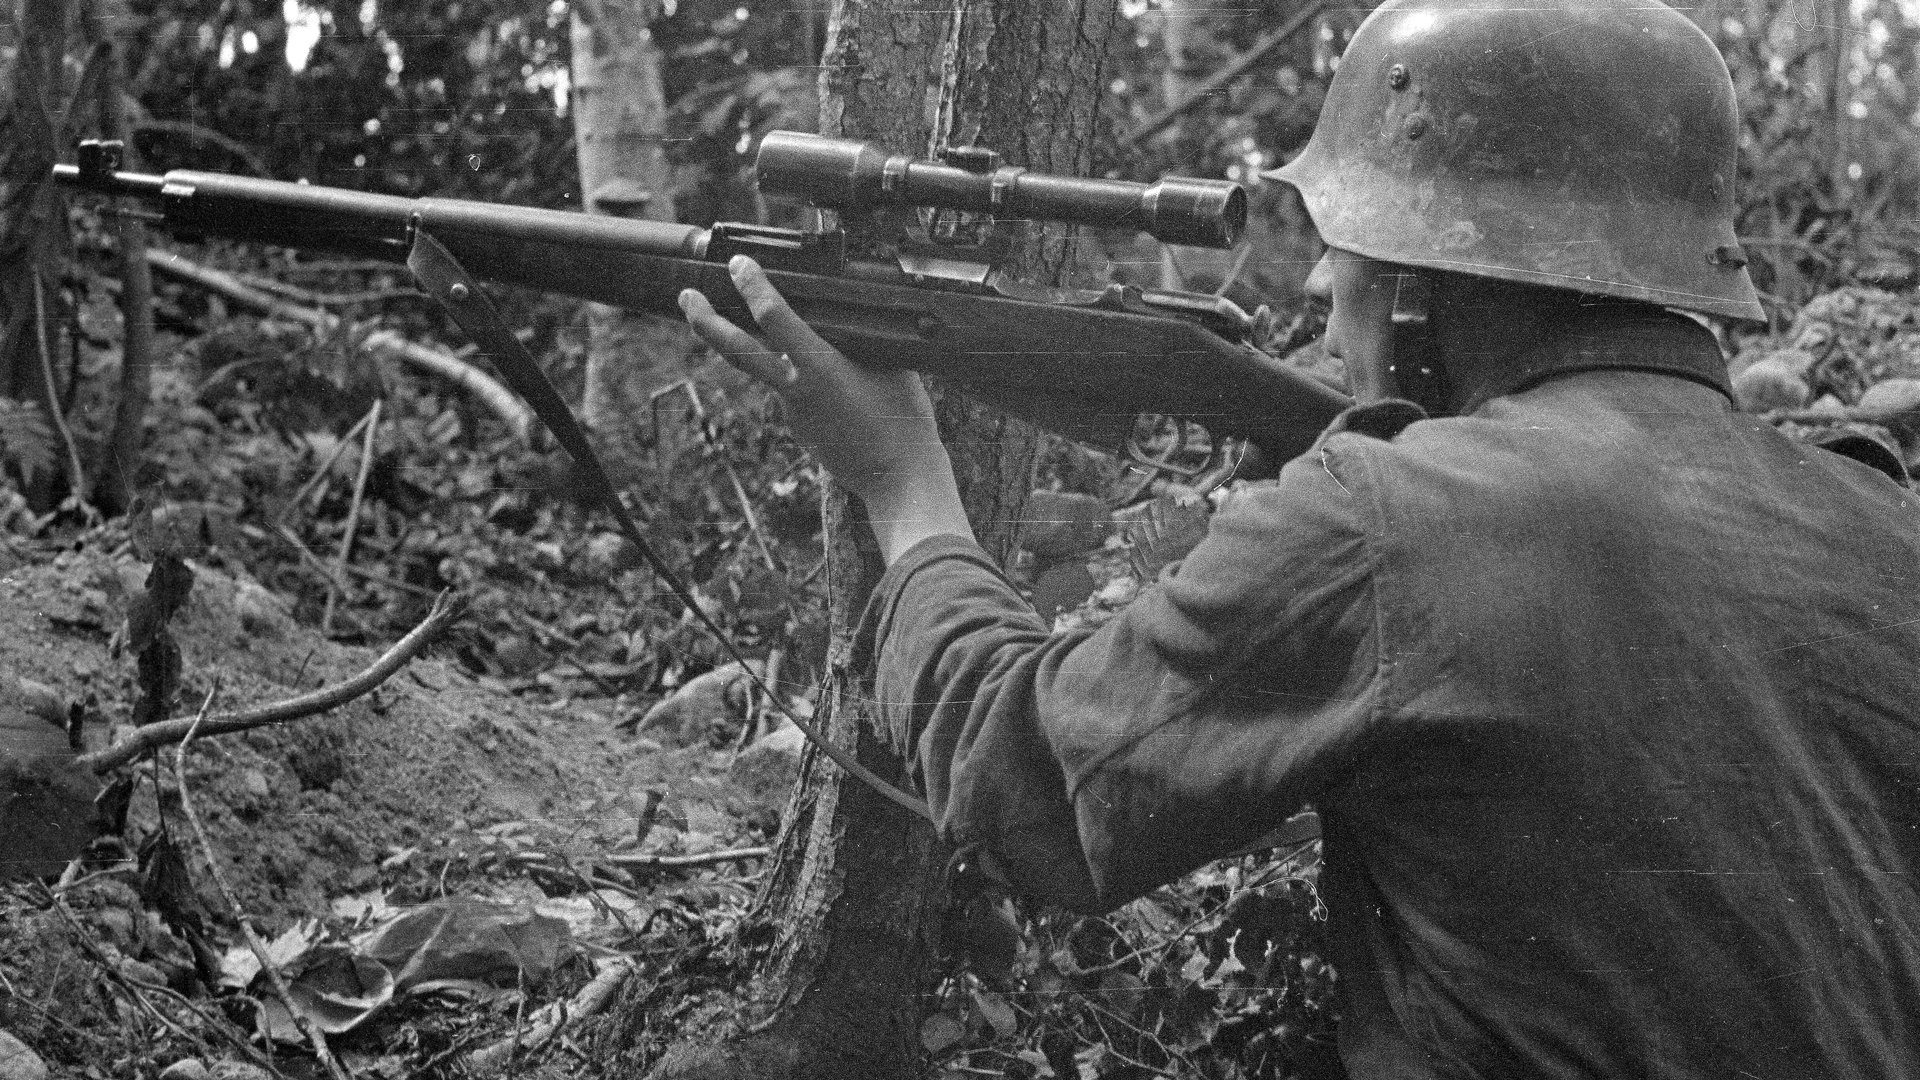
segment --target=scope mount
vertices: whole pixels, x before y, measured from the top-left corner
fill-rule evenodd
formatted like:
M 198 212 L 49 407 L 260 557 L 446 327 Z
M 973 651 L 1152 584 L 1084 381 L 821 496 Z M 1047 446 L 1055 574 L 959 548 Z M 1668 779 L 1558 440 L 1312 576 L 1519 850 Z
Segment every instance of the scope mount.
M 125 144 L 120 140 L 85 139 L 79 143 L 77 149 L 77 163 L 80 186 L 92 188 L 104 188 L 112 185 L 113 175 L 121 169 L 125 155 Z

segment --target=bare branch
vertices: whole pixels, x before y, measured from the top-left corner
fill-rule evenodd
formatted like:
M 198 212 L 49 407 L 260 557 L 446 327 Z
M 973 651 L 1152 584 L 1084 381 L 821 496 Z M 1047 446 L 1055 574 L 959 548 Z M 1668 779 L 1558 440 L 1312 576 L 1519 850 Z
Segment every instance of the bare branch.
M 431 299 L 417 289 L 404 288 L 380 289 L 341 293 L 322 293 L 286 283 L 264 275 L 246 274 L 235 276 L 243 283 L 289 300 L 315 308 L 356 305 L 402 299 Z M 384 268 L 393 269 L 388 264 L 373 264 Z
M 155 119 L 143 119 L 133 124 L 131 129 L 134 134 L 151 133 L 184 136 L 196 141 L 218 146 L 246 164 L 255 176 L 266 177 L 272 174 L 262 157 L 243 143 L 212 129 L 186 121 Z
M 37 350 L 45 397 L 46 411 L 67 455 L 70 491 L 76 503 L 87 508 L 91 517 L 91 509 L 85 502 L 87 491 L 82 463 L 73 434 L 63 415 L 48 342 L 47 316 L 44 279 L 36 268 L 32 273 Z
M 1230 83 L 1258 63 L 1308 24 L 1327 7 L 1326 0 L 1313 0 L 1286 23 L 1259 40 L 1249 49 L 1231 61 L 1184 98 L 1169 105 L 1118 139 L 1121 148 L 1129 148 L 1152 136 L 1198 104 L 1221 91 Z
M 361 344 L 365 347 L 446 379 L 472 395 L 509 425 L 522 442 L 531 438 L 535 419 L 517 397 L 481 369 L 446 351 L 409 341 L 391 330 L 381 329 L 368 335 Z M 170 278 L 192 284 L 261 313 L 325 331 L 337 326 L 338 318 L 327 312 L 297 304 L 252 286 L 223 271 L 192 262 L 171 252 L 151 248 L 146 255 L 154 270 Z
M 358 526 L 366 484 L 370 472 L 384 399 L 376 398 L 366 417 L 364 440 L 348 517 L 336 559 L 335 588 L 329 590 L 321 626 L 323 635 L 329 635 L 337 601 L 345 595 L 344 580 Z
M 587 863 L 627 870 L 669 869 L 689 869 L 768 857 L 771 848 L 759 846 L 683 855 L 623 854 L 595 855 L 584 859 Z M 532 868 L 561 866 L 565 861 L 550 852 L 530 851 L 513 853 L 500 860 L 507 864 Z
M 765 857 L 770 854 L 771 849 L 767 847 L 749 847 L 686 855 L 611 855 L 598 860 L 623 869 L 674 868 L 692 868 Z
M 467 1059 L 468 1068 L 484 1076 L 509 1064 L 519 1048 L 536 1051 L 559 1035 L 571 1023 L 594 1015 L 603 1010 L 634 970 L 633 962 L 623 958 L 610 963 L 569 1000 L 549 1004 L 534 1014 L 532 1023 L 523 1034 L 517 1026 L 514 1035 L 473 1052 Z
M 78 763 L 100 774 L 134 761 L 154 749 L 182 741 L 198 722 L 202 735 L 225 734 L 290 721 L 328 711 L 365 694 L 387 680 L 464 613 L 464 603 L 443 592 L 424 620 L 365 670 L 345 682 L 253 710 L 207 717 L 203 724 L 197 719 L 174 719 L 144 726 L 111 747 L 75 758 Z

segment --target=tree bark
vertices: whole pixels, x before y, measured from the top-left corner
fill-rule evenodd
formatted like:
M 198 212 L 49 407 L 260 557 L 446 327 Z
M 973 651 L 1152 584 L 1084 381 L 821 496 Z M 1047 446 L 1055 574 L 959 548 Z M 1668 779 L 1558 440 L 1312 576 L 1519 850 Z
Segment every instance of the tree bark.
M 671 167 L 665 152 L 666 105 L 662 80 L 662 57 L 648 27 L 660 14 L 658 0 L 583 0 L 572 5 L 571 98 L 584 209 L 591 213 L 669 221 L 676 219 Z M 627 458 L 638 418 L 650 415 L 651 394 L 688 377 L 689 338 L 679 322 L 592 304 L 589 314 L 589 345 L 582 413 L 587 426 L 612 440 L 616 463 Z
M 120 299 L 123 325 L 122 358 L 113 426 L 99 459 L 93 467 L 98 505 L 110 516 L 126 510 L 138 479 L 143 453 L 143 426 L 151 391 L 155 330 L 152 306 L 152 274 L 147 259 L 147 239 L 143 223 L 134 216 L 122 216 L 116 223 L 122 289 Z M 125 0 L 90 0 L 90 31 L 105 49 L 100 108 L 100 126 L 105 137 L 123 142 L 126 169 L 139 170 L 131 132 L 126 43 L 114 35 L 127 16 Z
M 928 826 L 840 772 L 809 746 L 748 926 L 769 927 L 772 937 L 750 990 L 746 1036 L 723 1040 L 707 1032 L 670 1050 L 652 1075 L 661 1078 L 909 1077 L 919 1075 L 921 1003 L 941 971 L 936 942 L 946 907 L 944 880 L 948 852 Z M 830 16 L 821 76 L 822 134 L 868 139 L 897 150 L 924 153 L 977 140 L 1004 152 L 1010 163 L 1052 171 L 1089 172 L 1101 75 L 1117 16 L 1112 0 L 977 0 L 906 7 L 880 0 L 837 0 Z M 888 743 L 867 706 L 870 671 L 856 670 L 850 634 L 881 569 L 858 501 L 830 484 L 825 509 L 833 636 L 819 722 L 831 737 L 889 780 L 899 781 L 908 748 Z M 965 501 L 983 546 L 1003 562 L 1011 556 L 1041 439 L 1036 431 L 950 394 L 936 404 Z M 1079 248 L 1058 233 L 1028 237 L 1014 266 L 1028 279 L 1059 284 L 1076 270 Z
M 1853 184 L 1849 170 L 1850 149 L 1848 135 L 1851 96 L 1848 77 L 1852 56 L 1852 39 L 1850 33 L 1852 7 L 1851 0 L 1823 0 L 1820 9 L 1820 23 L 1827 37 L 1826 50 L 1828 87 L 1825 95 L 1827 111 L 1826 147 L 1834 198 L 1842 205 L 1847 201 Z

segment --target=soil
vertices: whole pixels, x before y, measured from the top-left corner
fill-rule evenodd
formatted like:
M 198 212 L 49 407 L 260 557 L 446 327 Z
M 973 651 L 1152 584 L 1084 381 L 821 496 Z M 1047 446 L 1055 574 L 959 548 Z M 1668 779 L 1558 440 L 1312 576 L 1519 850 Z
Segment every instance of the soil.
M 633 835 L 647 788 L 663 793 L 652 848 L 695 850 L 755 839 L 745 821 L 766 815 L 731 792 L 723 779 L 727 756 L 702 746 L 670 751 L 649 740 L 619 734 L 610 716 L 580 702 L 535 703 L 480 683 L 430 650 L 373 692 L 329 714 L 198 743 L 187 768 L 193 798 L 243 906 L 270 926 L 326 912 L 331 900 L 375 886 L 382 862 L 511 821 L 524 841 L 563 851 L 604 850 Z M 90 702 L 88 744 L 104 745 L 110 719 L 128 716 L 134 696 L 132 657 L 110 655 L 110 639 L 147 570 L 134 556 L 91 547 L 0 568 L 0 671 L 46 684 L 65 699 Z M 171 625 L 183 653 L 182 693 L 174 715 L 189 715 L 217 681 L 215 711 L 238 711 L 342 681 L 371 663 L 376 652 L 333 643 L 291 619 L 278 598 L 236 568 L 199 564 L 190 600 Z M 156 816 L 150 767 L 142 765 L 130 817 L 132 832 L 153 828 Z M 197 854 L 194 877 L 205 885 Z

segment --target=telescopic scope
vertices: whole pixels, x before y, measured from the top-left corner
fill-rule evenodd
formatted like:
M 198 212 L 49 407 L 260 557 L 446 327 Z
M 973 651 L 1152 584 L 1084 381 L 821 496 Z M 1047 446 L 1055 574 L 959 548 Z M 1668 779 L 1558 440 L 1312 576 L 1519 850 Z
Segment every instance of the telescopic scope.
M 1052 220 L 1141 231 L 1165 243 L 1231 249 L 1244 229 L 1247 213 L 1246 194 L 1240 185 L 1227 181 L 1168 176 L 1151 184 L 1050 175 L 1002 165 L 997 154 L 982 148 L 957 148 L 946 153 L 944 164 L 892 155 L 868 143 L 789 131 L 772 131 L 763 138 L 755 167 L 761 190 L 802 196 L 818 207 L 844 211 L 886 206 L 935 207 L 992 214 L 999 218 Z

